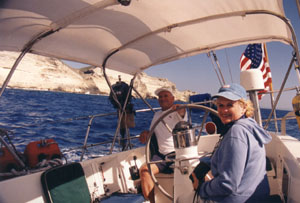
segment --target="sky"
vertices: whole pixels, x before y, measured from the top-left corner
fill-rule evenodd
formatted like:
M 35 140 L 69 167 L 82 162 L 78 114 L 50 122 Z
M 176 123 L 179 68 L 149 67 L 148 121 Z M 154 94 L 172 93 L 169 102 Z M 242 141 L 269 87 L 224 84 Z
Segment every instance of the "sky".
M 177 89 L 181 91 L 190 90 L 199 93 L 206 93 L 215 94 L 221 85 L 215 72 L 211 59 L 204 54 L 186 58 L 160 65 L 154 66 L 144 71 L 149 75 L 156 77 L 166 78 L 175 84 Z M 272 74 L 273 86 L 273 90 L 279 90 L 290 63 L 292 56 L 292 49 L 290 46 L 277 42 L 273 42 L 271 43 L 267 43 L 267 48 L 270 66 Z M 240 77 L 239 60 L 246 47 L 247 46 L 237 46 L 239 47 L 225 49 L 215 52 L 219 61 L 222 73 L 226 83 L 240 83 Z M 283 0 L 286 15 L 288 19 L 290 19 L 296 33 L 298 43 L 300 43 L 300 16 L 299 16 L 296 4 L 296 0 Z M 294 90 L 283 94 L 284 100 L 278 103 L 278 108 L 286 110 L 292 110 L 292 98 L 296 95 L 296 91 Z M 288 77 L 288 80 L 284 88 L 292 88 L 300 84 L 299 78 L 295 70 L 293 69 Z M 271 108 L 270 99 L 270 95 L 265 95 L 260 102 L 260 106 L 266 108 Z M 68 64 L 74 67 L 79 66 L 74 63 Z M 202 85 L 204 84 L 211 84 L 209 85 Z M 276 94 L 273 96 L 276 98 Z

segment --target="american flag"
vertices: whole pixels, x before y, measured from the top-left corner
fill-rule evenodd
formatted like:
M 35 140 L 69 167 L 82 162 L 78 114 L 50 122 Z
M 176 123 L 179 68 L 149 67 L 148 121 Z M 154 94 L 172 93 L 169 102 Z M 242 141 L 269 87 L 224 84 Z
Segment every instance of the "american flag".
M 265 89 L 259 92 L 259 93 L 266 92 L 270 90 L 272 90 L 272 78 L 270 68 L 267 57 L 265 44 L 249 44 L 246 49 L 244 53 L 242 55 L 240 61 L 240 67 L 241 71 L 257 68 L 260 69 L 263 75 L 264 85 Z M 262 95 L 263 94 L 259 94 L 259 99 L 261 99 Z

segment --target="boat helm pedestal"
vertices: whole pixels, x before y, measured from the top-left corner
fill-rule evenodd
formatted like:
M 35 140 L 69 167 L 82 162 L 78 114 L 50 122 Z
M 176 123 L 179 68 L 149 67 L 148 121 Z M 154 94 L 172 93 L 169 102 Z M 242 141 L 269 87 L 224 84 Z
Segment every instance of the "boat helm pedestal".
M 185 121 L 179 121 L 175 126 L 172 132 L 176 156 L 175 162 L 174 177 L 174 201 L 178 200 L 179 196 L 185 195 L 186 191 L 193 191 L 192 184 L 190 180 L 189 181 L 189 176 L 192 172 L 194 167 L 199 163 L 199 158 L 197 144 L 197 140 L 195 134 L 195 128 L 192 127 L 192 125 Z

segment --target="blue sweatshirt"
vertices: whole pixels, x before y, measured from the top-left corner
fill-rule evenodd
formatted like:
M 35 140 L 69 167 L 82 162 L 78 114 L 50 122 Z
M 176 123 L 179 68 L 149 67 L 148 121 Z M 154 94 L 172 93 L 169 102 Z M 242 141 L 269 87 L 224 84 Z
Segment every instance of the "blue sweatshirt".
M 264 144 L 271 142 L 271 135 L 268 133 L 251 118 L 241 118 L 233 123 L 230 129 L 224 134 L 219 146 L 214 153 L 211 159 L 211 170 L 214 177 L 211 181 L 204 182 L 199 191 L 201 198 L 211 200 L 218 202 L 238 203 L 247 202 L 255 202 L 268 196 L 269 194 L 269 186 L 266 174 L 266 157 Z

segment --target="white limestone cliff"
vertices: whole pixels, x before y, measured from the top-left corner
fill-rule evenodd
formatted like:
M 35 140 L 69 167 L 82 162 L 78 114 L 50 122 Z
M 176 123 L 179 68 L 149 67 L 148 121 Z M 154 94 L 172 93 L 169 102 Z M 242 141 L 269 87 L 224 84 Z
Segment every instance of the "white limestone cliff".
M 15 88 L 40 90 L 59 91 L 77 93 L 83 93 L 109 95 L 110 90 L 106 82 L 101 68 L 97 67 L 90 67 L 79 69 L 72 68 L 61 61 L 54 58 L 39 56 L 28 53 L 20 63 L 15 72 L 8 85 L 8 87 Z M 141 73 L 136 77 L 134 84 L 135 89 L 144 97 L 149 98 L 156 97 L 154 93 L 155 90 L 160 87 L 171 87 L 176 100 L 188 101 L 189 95 L 196 94 L 190 91 L 178 91 L 175 84 L 166 79 L 153 77 L 149 76 L 145 73 Z M 2 85 L 15 61 L 18 56 L 18 54 L 11 52 L 0 52 L 0 83 Z M 120 75 L 122 80 L 128 84 L 133 77 L 130 75 L 111 70 L 107 70 L 106 72 L 112 85 L 118 80 L 118 76 Z M 134 91 L 132 95 L 136 95 Z

